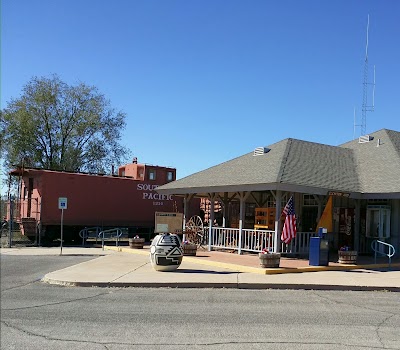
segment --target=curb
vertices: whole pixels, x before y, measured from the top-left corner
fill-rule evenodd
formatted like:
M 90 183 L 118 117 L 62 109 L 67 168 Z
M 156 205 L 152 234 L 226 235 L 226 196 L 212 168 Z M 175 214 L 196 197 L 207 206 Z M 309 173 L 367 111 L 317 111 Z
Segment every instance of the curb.
M 365 286 L 339 285 L 296 284 L 272 283 L 217 283 L 179 282 L 169 282 L 165 283 L 149 282 L 148 283 L 144 282 L 137 283 L 133 282 L 126 283 L 110 282 L 76 282 L 55 280 L 45 277 L 40 280 L 41 281 L 41 282 L 53 285 L 57 285 L 66 287 L 109 288 L 183 288 L 188 289 L 193 288 L 200 289 L 235 289 L 258 290 L 311 290 L 362 291 L 373 291 L 396 292 L 400 292 L 399 287 Z
M 389 264 L 375 264 L 353 265 L 325 266 L 314 266 L 295 268 L 258 268 L 234 264 L 211 261 L 205 261 L 191 257 L 185 256 L 183 260 L 193 263 L 202 265 L 211 266 L 233 270 L 238 272 L 262 274 L 263 275 L 283 274 L 292 273 L 312 272 L 327 271 L 346 271 L 364 269 L 372 270 L 382 268 L 391 268 L 400 267 L 400 263 L 392 263 L 389 267 Z M 104 249 L 113 251 L 130 253 L 132 254 L 149 255 L 149 253 L 140 249 L 136 249 L 120 247 L 105 246 Z

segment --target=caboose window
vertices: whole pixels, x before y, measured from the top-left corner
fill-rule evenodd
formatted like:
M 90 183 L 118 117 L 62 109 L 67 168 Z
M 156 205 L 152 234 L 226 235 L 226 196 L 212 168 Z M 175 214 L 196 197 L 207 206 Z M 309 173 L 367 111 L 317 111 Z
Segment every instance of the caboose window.
M 168 171 L 167 174 L 167 181 L 173 181 L 173 172 L 172 171 Z
M 149 180 L 155 180 L 156 178 L 156 174 L 155 170 L 149 170 Z

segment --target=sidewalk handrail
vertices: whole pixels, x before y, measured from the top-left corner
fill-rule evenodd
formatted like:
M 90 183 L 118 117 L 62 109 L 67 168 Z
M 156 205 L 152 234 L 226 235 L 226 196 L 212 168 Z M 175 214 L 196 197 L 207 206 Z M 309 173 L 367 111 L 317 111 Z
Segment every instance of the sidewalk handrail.
M 388 257 L 389 262 L 389 266 L 390 268 L 391 261 L 391 257 L 395 255 L 395 247 L 391 244 L 378 240 L 373 240 L 371 243 L 371 248 L 374 252 L 375 256 L 375 265 L 376 263 L 377 254 L 384 255 Z M 384 246 L 388 247 L 388 253 L 385 253 L 378 250 L 378 245 Z
M 108 237 L 110 238 L 114 238 L 115 236 L 116 242 L 116 246 L 118 247 L 119 238 L 122 236 L 123 232 L 120 228 L 111 228 L 113 229 L 104 230 L 100 232 L 99 231 L 98 237 L 102 239 L 102 248 L 104 251 L 104 246 L 105 234 L 110 236 Z M 115 233 L 114 235 L 112 234 Z
M 86 245 L 85 244 L 86 239 L 91 238 L 95 238 L 97 244 L 97 241 L 98 235 L 101 230 L 101 227 L 97 227 L 86 227 L 79 232 L 80 239 L 81 237 L 82 239 L 82 246 Z M 94 233 L 93 235 L 91 234 Z

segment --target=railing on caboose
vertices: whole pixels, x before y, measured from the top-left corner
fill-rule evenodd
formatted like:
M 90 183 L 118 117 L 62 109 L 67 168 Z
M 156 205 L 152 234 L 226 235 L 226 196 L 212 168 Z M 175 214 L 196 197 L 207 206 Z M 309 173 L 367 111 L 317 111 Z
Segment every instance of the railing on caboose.
M 40 199 L 36 198 L 29 198 L 27 199 L 11 199 L 2 200 L 2 214 L 1 220 L 12 224 L 13 229 L 20 232 L 23 236 L 35 237 L 35 239 L 40 241 L 40 237 L 38 237 L 41 215 L 40 211 L 41 211 Z
M 40 200 L 37 198 L 30 198 L 28 199 L 19 199 L 9 200 L 5 201 L 5 212 L 3 214 L 8 222 L 12 215 L 13 221 L 20 223 L 23 218 L 30 218 L 40 222 Z M 11 205 L 13 206 L 11 210 Z

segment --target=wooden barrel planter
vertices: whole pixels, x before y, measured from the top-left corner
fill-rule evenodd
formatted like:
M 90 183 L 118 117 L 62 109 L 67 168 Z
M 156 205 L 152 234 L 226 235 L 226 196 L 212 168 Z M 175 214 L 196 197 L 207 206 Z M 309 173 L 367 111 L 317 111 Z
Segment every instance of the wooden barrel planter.
M 281 257 L 280 253 L 270 253 L 266 254 L 262 253 L 259 253 L 259 260 L 261 267 L 266 268 L 274 268 L 279 267 L 280 263 L 280 257 Z
M 190 244 L 183 244 L 182 247 L 183 256 L 196 256 L 197 250 L 197 245 L 189 243 Z
M 340 251 L 339 249 L 338 254 L 338 262 L 342 264 L 356 264 L 357 258 L 357 251 Z
M 130 248 L 137 249 L 143 249 L 145 241 L 145 239 L 143 238 L 129 238 L 129 244 Z

